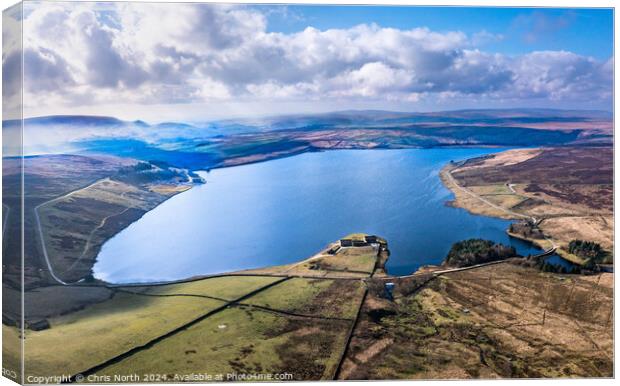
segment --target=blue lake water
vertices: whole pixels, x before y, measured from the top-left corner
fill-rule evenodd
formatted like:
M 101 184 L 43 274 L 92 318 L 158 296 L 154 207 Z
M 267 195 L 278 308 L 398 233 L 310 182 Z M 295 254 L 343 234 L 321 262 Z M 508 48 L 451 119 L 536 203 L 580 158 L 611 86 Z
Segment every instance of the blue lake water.
M 311 153 L 260 163 L 216 170 L 203 174 L 207 183 L 175 196 L 148 213 L 104 244 L 94 268 L 96 277 L 112 282 L 133 282 L 181 279 L 191 276 L 290 263 L 311 256 L 331 242 L 350 233 L 361 232 L 380 235 L 387 239 L 391 253 L 387 266 L 388 272 L 395 275 L 412 273 L 422 264 L 440 264 L 454 242 L 468 238 L 479 237 L 513 245 L 522 255 L 539 251 L 527 243 L 508 237 L 505 232 L 510 221 L 468 214 L 465 210 L 444 205 L 454 196 L 440 181 L 439 170 L 451 160 L 460 160 L 503 150 L 499 149 L 408 149 L 404 150 L 345 150 Z
M 579 269 L 579 266 L 565 259 L 558 255 L 554 254 L 544 259 L 546 263 L 554 266 L 563 268 L 566 272 L 571 272 L 575 269 Z

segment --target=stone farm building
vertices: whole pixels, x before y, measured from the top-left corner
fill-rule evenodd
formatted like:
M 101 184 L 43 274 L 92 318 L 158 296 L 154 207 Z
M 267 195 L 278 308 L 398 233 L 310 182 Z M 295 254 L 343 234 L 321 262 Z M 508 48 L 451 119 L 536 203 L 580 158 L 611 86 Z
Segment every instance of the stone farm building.
M 359 247 L 370 246 L 370 245 L 378 243 L 378 240 L 377 236 L 371 235 L 367 235 L 369 236 L 364 236 L 364 240 L 356 239 L 341 239 L 340 242 L 340 246 L 343 247 Z

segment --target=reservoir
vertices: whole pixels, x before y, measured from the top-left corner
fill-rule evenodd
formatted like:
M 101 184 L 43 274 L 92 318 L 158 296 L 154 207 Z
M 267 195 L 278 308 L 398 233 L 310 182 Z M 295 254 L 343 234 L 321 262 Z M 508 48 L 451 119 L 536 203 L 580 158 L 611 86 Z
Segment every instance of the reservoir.
M 423 264 L 440 264 L 454 242 L 469 238 L 482 238 L 513 245 L 520 254 L 536 253 L 539 249 L 505 234 L 510 221 L 470 214 L 464 210 L 445 205 L 454 196 L 441 182 L 438 171 L 452 160 L 460 160 L 500 151 L 505 149 L 469 149 L 343 150 L 309 153 L 260 163 L 200 172 L 207 182 L 171 198 L 106 242 L 103 246 L 94 269 L 95 277 L 114 283 L 140 282 L 182 279 L 192 276 L 291 263 L 312 256 L 331 242 L 351 233 L 361 232 L 380 235 L 388 240 L 391 255 L 387 265 L 388 273 L 396 275 L 410 274 Z

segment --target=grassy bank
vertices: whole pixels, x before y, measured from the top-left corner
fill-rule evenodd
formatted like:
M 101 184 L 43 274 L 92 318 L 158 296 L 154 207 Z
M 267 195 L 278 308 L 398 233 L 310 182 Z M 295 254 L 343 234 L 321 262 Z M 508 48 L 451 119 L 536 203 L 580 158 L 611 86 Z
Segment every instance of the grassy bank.
M 359 279 L 370 277 L 381 253 L 378 247 L 345 248 L 340 252 L 331 252 L 333 245 L 296 268 L 298 273 L 280 274 L 294 266 L 264 268 L 262 273 L 198 278 L 179 283 L 107 287 L 111 295 L 99 294 L 98 303 L 83 303 L 78 311 L 67 307 L 68 313 L 47 318 L 50 327 L 36 331 L 26 330 L 26 375 L 47 376 L 61 373 L 93 375 L 147 373 L 187 375 L 193 373 L 229 374 L 254 372 L 289 373 L 295 380 L 328 379 L 333 376 L 345 341 L 365 290 L 365 283 Z M 55 286 L 53 291 L 54 299 L 63 298 L 63 291 L 68 294 L 81 287 Z M 6 326 L 4 334 L 9 340 L 17 335 L 18 329 Z M 8 364 L 18 359 L 17 353 L 5 351 Z M 361 268 L 369 270 L 365 275 L 355 270 Z M 323 268 L 316 269 L 313 263 L 323 263 Z M 356 276 L 347 276 L 346 272 L 354 272 Z

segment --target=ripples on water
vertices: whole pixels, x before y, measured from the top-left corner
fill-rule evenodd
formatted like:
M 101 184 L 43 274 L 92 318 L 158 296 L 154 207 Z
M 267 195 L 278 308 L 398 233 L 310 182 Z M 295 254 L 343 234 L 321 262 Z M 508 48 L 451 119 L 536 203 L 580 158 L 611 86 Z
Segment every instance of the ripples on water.
M 404 150 L 345 150 L 310 153 L 267 162 L 215 170 L 202 174 L 208 183 L 197 186 L 166 201 L 104 244 L 94 269 L 96 277 L 113 282 L 151 281 L 180 279 L 190 276 L 289 263 L 303 259 L 317 252 L 327 244 L 349 233 L 362 232 L 380 235 L 387 238 L 391 252 L 387 267 L 390 274 L 409 274 L 421 265 L 440 263 L 453 243 L 466 238 L 479 237 L 514 245 L 522 255 L 537 251 L 528 244 L 508 237 L 505 232 L 509 221 L 469 214 L 464 210 L 445 206 L 446 201 L 452 199 L 452 193 L 444 187 L 439 178 L 439 170 L 451 160 L 459 160 L 499 151 L 504 149 L 408 149 Z

